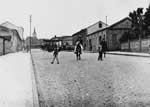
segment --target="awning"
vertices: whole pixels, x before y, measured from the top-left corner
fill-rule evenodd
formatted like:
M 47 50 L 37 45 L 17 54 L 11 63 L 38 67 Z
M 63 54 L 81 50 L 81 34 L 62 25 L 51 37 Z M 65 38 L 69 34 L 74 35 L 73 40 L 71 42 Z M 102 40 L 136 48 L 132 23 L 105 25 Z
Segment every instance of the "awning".
M 0 36 L 0 38 L 4 39 L 5 40 L 10 41 L 11 40 L 11 36 Z

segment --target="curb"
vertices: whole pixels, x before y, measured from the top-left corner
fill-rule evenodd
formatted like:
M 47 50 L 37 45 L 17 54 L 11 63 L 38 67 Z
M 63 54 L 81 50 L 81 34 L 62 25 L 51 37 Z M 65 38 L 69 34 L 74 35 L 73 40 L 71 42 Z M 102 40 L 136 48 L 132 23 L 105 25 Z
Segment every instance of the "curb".
M 30 53 L 31 66 L 31 70 L 32 82 L 32 86 L 33 100 L 33 107 L 40 107 L 39 104 L 38 90 L 37 88 L 35 76 L 35 72 L 34 63 L 32 58 L 32 54 Z
M 108 54 L 117 55 L 128 56 L 141 57 L 150 57 L 150 56 L 146 55 L 137 55 L 127 54 L 115 53 L 105 53 Z

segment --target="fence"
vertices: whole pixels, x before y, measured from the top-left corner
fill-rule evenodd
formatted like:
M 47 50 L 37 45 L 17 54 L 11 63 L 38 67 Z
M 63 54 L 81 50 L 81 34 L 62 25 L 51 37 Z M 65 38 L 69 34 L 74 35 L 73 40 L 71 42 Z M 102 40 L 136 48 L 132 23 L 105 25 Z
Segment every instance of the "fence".
M 130 51 L 128 50 L 135 52 L 139 52 L 140 48 L 140 44 L 139 46 L 140 43 L 139 40 L 135 40 L 131 41 L 129 43 L 127 42 L 121 43 L 121 50 L 124 51 Z M 141 42 L 141 48 L 142 52 L 146 52 L 147 53 L 148 52 L 150 47 L 149 48 L 150 42 L 150 38 L 146 38 L 148 39 L 142 39 Z M 130 47 L 130 48 L 129 49 L 129 47 Z

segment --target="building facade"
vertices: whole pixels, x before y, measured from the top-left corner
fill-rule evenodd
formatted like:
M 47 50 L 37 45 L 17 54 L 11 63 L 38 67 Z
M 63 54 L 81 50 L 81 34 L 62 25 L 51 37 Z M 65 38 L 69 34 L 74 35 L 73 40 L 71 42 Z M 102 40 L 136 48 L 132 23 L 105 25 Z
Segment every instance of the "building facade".
M 17 26 L 13 24 L 10 22 L 7 21 L 1 24 L 1 25 L 10 29 L 14 29 L 17 30 L 18 33 L 21 39 L 24 40 L 23 33 L 24 35 L 24 28 L 22 27 Z
M 107 33 L 107 39 L 106 37 L 107 45 L 109 50 L 121 50 L 121 46 L 120 39 L 126 31 L 127 33 L 131 27 L 132 23 L 130 19 L 127 17 L 113 24 L 106 29 Z
M 20 47 L 19 45 L 19 49 L 18 49 L 18 45 L 17 48 L 17 50 L 20 50 L 22 50 L 24 46 L 24 37 L 23 36 L 24 32 L 24 28 L 19 26 L 15 25 L 8 21 L 5 22 L 0 25 L 3 26 L 12 30 L 14 32 L 12 33 L 16 33 L 13 35 L 18 35 L 19 37 L 18 38 L 20 39 L 16 40 L 17 42 L 18 44 L 19 42 Z M 13 37 L 11 38 L 15 40 L 15 37 Z M 17 38 L 16 37 L 16 39 L 17 39 Z
M 106 38 L 106 32 L 105 31 L 101 32 L 100 31 L 108 26 L 107 25 L 107 24 L 101 21 L 100 21 L 96 23 L 88 27 L 87 26 L 87 30 L 86 45 L 86 49 L 87 51 L 96 52 L 97 48 L 98 48 L 98 44 L 99 44 L 102 38 Z
M 18 34 L 17 30 L 13 29 L 10 29 L 6 27 L 2 26 L 0 26 L 0 55 L 2 55 L 4 53 L 8 53 L 17 52 L 22 50 L 22 39 L 20 37 L 19 32 Z M 10 39 L 7 39 L 8 38 Z
M 75 46 L 76 43 L 79 39 L 80 41 L 83 46 L 85 50 L 86 46 L 86 42 L 87 30 L 85 29 L 83 29 L 78 32 L 72 35 L 73 46 Z
M 87 43 L 88 47 L 87 50 L 89 51 L 96 52 L 99 44 L 100 44 L 101 40 L 104 39 L 105 39 L 106 43 L 107 41 L 107 46 L 108 50 L 120 50 L 121 48 L 121 46 L 120 39 L 123 34 L 129 30 L 130 27 L 131 29 L 131 24 L 132 24 L 131 20 L 127 17 L 111 25 L 106 27 L 106 26 L 101 29 L 94 32 L 93 32 L 87 36 Z

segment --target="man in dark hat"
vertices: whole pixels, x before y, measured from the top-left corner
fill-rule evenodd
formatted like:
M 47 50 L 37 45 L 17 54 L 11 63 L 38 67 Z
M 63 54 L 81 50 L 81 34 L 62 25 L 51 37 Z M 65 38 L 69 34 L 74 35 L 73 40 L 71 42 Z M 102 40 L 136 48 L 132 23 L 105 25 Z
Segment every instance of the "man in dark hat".
M 103 40 L 101 42 L 102 48 L 102 52 L 104 55 L 104 57 L 106 57 L 107 45 L 107 43 L 103 37 Z

